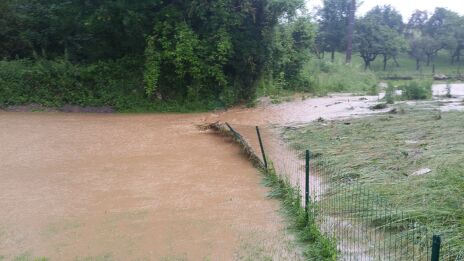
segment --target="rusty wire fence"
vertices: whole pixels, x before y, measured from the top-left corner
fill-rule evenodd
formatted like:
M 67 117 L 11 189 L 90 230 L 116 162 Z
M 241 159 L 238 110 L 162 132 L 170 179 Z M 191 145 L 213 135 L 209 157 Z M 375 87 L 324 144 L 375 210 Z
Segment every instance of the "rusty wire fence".
M 336 242 L 340 260 L 367 260 L 436 261 L 440 260 L 451 261 L 464 261 L 464 253 L 460 253 L 455 246 L 450 245 L 446 238 L 434 231 L 430 231 L 427 227 L 414 217 L 392 206 L 384 199 L 374 191 L 368 189 L 358 180 L 351 170 L 343 170 L 335 168 L 330 159 L 320 154 L 312 155 L 310 150 L 296 149 L 289 147 L 286 142 L 280 139 L 276 128 L 259 128 L 254 126 L 226 124 L 238 139 L 244 139 L 250 146 L 265 168 L 272 168 L 279 176 L 301 192 L 301 201 L 309 214 L 313 216 L 321 232 Z

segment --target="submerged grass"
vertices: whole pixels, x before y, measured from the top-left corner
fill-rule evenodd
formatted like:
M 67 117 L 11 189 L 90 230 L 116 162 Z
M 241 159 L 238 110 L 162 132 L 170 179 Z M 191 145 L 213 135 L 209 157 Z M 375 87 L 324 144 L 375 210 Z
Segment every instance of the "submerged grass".
M 294 231 L 297 237 L 298 241 L 302 244 L 305 257 L 309 260 L 337 260 L 337 247 L 335 242 L 321 233 L 316 223 L 316 216 L 313 215 L 314 211 L 309 210 L 307 214 L 301 203 L 300 191 L 292 187 L 289 182 L 278 175 L 272 167 L 268 170 L 263 172 L 265 175 L 264 184 L 272 189 L 269 196 L 280 200 L 290 226 L 290 229 Z
M 346 182 L 355 180 L 367 189 L 379 194 L 387 204 L 400 210 L 410 217 L 427 226 L 429 230 L 442 234 L 450 255 L 456 256 L 464 252 L 464 141 L 461 136 L 464 125 L 464 116 L 462 112 L 452 112 L 440 113 L 418 103 L 415 107 L 403 105 L 397 109 L 403 113 L 373 116 L 360 119 L 319 123 L 315 123 L 296 129 L 285 129 L 283 137 L 297 149 L 312 147 L 314 153 L 331 159 L 331 168 L 341 170 L 331 174 L 332 182 Z

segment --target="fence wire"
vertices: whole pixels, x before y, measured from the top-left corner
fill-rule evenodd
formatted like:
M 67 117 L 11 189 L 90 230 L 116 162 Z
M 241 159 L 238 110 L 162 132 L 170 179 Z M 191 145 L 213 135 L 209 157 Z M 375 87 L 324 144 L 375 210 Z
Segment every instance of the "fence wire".
M 331 159 L 321 154 L 309 155 L 309 184 L 308 188 L 309 196 L 308 206 L 305 206 L 306 176 L 306 150 L 289 147 L 286 142 L 280 139 L 278 128 L 269 127 L 260 129 L 260 134 L 264 151 L 262 151 L 255 126 L 241 125 L 229 125 L 232 131 L 251 146 L 254 152 L 262 162 L 267 162 L 269 168 L 274 168 L 278 175 L 300 191 L 301 201 L 315 219 L 321 232 L 334 240 L 337 244 L 340 260 L 369 260 L 432 261 L 442 260 L 449 261 L 464 261 L 464 254 L 456 252 L 454 247 L 447 243 L 446 239 L 439 236 L 433 236 L 435 231 L 431 231 L 414 217 L 390 205 L 379 195 L 362 184 L 351 170 L 341 170 L 334 167 L 331 163 Z M 439 259 L 432 255 L 439 251 Z M 436 240 L 443 240 L 441 244 Z

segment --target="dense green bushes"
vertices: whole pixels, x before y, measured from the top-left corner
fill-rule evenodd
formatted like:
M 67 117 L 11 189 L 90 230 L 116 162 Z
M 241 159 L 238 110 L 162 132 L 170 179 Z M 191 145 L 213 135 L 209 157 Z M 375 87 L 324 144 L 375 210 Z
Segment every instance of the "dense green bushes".
M 340 62 L 329 62 L 322 60 L 314 59 L 305 66 L 304 74 L 306 74 L 306 78 L 310 79 L 311 83 L 311 91 L 318 94 L 323 95 L 329 92 L 343 92 L 362 93 L 377 94 L 377 90 L 378 80 L 374 73 L 369 71 L 365 71 L 355 65 L 351 65 Z
M 402 97 L 407 100 L 423 100 L 430 99 L 432 96 L 432 81 L 409 81 L 399 86 L 399 89 L 402 90 Z
M 220 0 L 210 4 L 205 4 L 200 1 L 183 1 L 167 2 L 159 6 L 158 15 L 155 20 L 153 32 L 148 38 L 148 45 L 145 52 L 146 58 L 146 67 L 145 74 L 147 95 L 162 97 L 163 100 L 174 100 L 185 103 L 212 102 L 222 106 L 228 106 L 242 102 L 251 102 L 256 96 L 256 92 L 260 79 L 284 72 L 287 80 L 295 78 L 299 72 L 298 63 L 305 63 L 294 56 L 296 67 L 290 69 L 290 65 L 275 66 L 285 54 L 281 50 L 292 51 L 297 54 L 300 50 L 308 53 L 312 42 L 311 32 L 299 35 L 291 34 L 296 31 L 304 33 L 306 27 L 312 27 L 309 20 L 303 21 L 294 18 L 295 12 L 304 6 L 304 1 L 300 0 L 285 1 L 281 0 L 273 1 L 266 0 L 254 1 L 245 0 L 238 4 L 233 1 Z M 289 21 L 280 26 L 278 20 L 283 17 Z M 296 39 L 300 46 L 294 45 Z M 285 29 L 279 30 L 275 27 Z
M 150 98 L 145 94 L 143 75 L 143 62 L 138 58 L 126 57 L 118 60 L 112 60 L 86 65 L 73 64 L 65 60 L 28 60 L 0 61 L 0 108 L 15 105 L 39 104 L 48 107 L 60 107 L 67 104 L 74 105 L 99 107 L 104 106 L 110 106 L 121 112 L 136 112 L 155 111 L 168 112 L 175 111 L 179 112 L 202 111 L 214 109 L 221 106 L 211 101 L 202 101 L 186 103 L 175 101 L 164 101 L 159 97 Z
M 137 75 L 141 73 L 135 61 L 130 59 L 122 59 L 117 61 L 100 62 L 92 65 L 76 65 L 64 60 L 48 61 L 50 60 L 40 60 L 36 61 L 28 60 L 0 61 L 0 106 L 35 103 L 54 107 L 69 104 L 91 106 L 117 106 L 120 98 L 124 97 L 125 93 L 130 93 L 141 91 L 142 83 Z M 132 68 L 133 71 L 126 71 Z
M 262 95 L 299 91 L 325 93 L 331 91 L 367 91 L 375 80 L 369 73 L 362 73 L 348 66 L 312 61 L 311 54 L 314 45 L 315 27 L 308 16 L 296 16 L 297 11 L 304 7 L 304 0 L 245 0 L 238 5 L 233 1 L 222 0 L 207 4 L 201 1 L 169 1 L 143 0 L 132 3 L 106 0 L 99 2 L 64 2 L 55 0 L 35 1 L 9 0 L 0 6 L 0 14 L 7 14 L 0 22 L 5 24 L 6 31 L 0 31 L 0 38 L 5 39 L 0 68 L 0 106 L 19 105 L 33 103 L 56 107 L 66 104 L 86 106 L 111 106 L 120 111 L 174 110 L 179 111 L 203 110 L 226 107 L 241 103 L 253 104 L 259 87 Z M 12 50 L 13 44 L 22 48 Z
M 5 47 L 0 52 L 0 58 L 5 60 L 1 66 L 0 105 L 38 103 L 50 106 L 58 106 L 69 103 L 78 105 L 95 106 L 108 105 L 126 109 L 155 108 L 161 107 L 203 109 L 222 107 L 255 100 L 258 82 L 265 77 L 274 73 L 272 64 L 276 63 L 275 29 L 277 25 L 295 21 L 297 11 L 304 7 L 304 0 L 246 0 L 237 2 L 224 0 L 207 3 L 203 1 L 167 1 L 151 0 L 129 1 L 71 1 L 45 0 L 41 1 L 7 0 L 0 5 L 0 47 Z M 292 38 L 300 41 L 298 49 L 305 48 L 311 45 L 312 36 L 293 34 Z M 297 74 L 298 68 L 285 66 L 286 79 L 291 79 Z M 311 26 L 307 18 L 305 22 L 298 25 L 302 28 Z

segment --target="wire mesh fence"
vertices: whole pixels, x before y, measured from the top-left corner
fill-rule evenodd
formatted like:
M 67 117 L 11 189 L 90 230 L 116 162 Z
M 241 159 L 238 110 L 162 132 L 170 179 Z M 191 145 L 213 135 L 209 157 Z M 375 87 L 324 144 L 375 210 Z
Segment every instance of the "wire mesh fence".
M 278 175 L 300 191 L 301 202 L 308 212 L 315 220 L 321 232 L 336 242 L 340 260 L 374 260 L 435 261 L 439 260 L 452 261 L 464 261 L 464 255 L 460 253 L 444 238 L 430 230 L 415 217 L 391 205 L 377 193 L 364 186 L 357 178 L 356 173 L 350 170 L 343 170 L 335 168 L 330 159 L 322 154 L 311 154 L 311 150 L 289 147 L 286 142 L 280 139 L 276 128 L 260 128 L 253 126 L 227 124 L 230 129 L 238 139 L 244 140 L 252 149 L 265 168 L 273 168 Z

